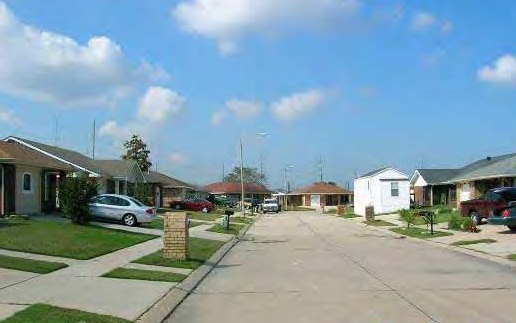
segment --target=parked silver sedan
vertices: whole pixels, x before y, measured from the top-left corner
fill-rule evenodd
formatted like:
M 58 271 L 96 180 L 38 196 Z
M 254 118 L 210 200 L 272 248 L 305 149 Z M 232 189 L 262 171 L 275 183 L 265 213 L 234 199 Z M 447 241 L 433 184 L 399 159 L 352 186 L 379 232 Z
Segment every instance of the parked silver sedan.
M 117 221 L 121 221 L 128 226 L 135 226 L 140 223 L 147 223 L 152 221 L 156 216 L 156 212 L 155 208 L 147 206 L 133 197 L 123 195 L 111 194 L 103 194 L 92 198 L 89 204 L 89 208 L 91 216 Z

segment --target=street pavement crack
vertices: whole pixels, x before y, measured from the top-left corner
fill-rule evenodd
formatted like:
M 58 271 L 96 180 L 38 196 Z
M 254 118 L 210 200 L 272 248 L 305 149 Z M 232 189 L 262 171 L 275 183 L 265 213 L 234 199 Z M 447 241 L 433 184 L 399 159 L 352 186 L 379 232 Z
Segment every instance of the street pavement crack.
M 320 234 L 308 223 L 304 221 L 298 216 L 294 217 L 309 231 L 316 237 L 322 241 L 325 244 L 331 247 L 333 251 L 337 251 L 339 255 L 341 255 L 353 262 L 357 266 L 359 267 L 372 277 L 398 296 L 400 298 L 413 307 L 418 311 L 425 316 L 431 321 L 436 323 L 440 321 L 438 321 L 428 313 L 421 308 L 396 289 L 395 289 L 373 272 L 364 265 L 350 255 L 337 245 L 328 240 L 325 236 Z

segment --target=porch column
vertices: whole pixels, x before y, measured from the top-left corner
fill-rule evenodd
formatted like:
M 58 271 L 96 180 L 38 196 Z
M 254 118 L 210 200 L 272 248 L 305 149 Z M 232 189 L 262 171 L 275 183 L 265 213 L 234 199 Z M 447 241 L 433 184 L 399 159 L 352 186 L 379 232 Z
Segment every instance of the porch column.
M 431 185 L 430 188 L 430 206 L 434 206 L 433 190 L 433 185 Z
M 117 179 L 115 179 L 115 194 L 120 194 L 119 189 L 119 180 Z
M 128 182 L 127 178 L 124 182 L 123 193 L 124 195 L 128 195 Z
M 59 209 L 60 205 L 59 193 L 60 181 L 60 174 L 56 174 L 56 208 Z

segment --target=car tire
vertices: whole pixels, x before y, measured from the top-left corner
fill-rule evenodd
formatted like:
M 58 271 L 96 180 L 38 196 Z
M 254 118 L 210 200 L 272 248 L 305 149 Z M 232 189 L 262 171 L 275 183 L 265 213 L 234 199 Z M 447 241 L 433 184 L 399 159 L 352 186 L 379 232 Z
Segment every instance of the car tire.
M 512 232 L 516 232 L 516 225 L 508 225 L 507 228 L 508 226 L 509 230 L 514 231 Z
M 124 225 L 133 227 L 137 225 L 138 224 L 137 221 L 136 217 L 132 214 L 126 214 L 125 216 L 124 214 L 123 221 Z
M 208 211 L 210 210 L 206 207 L 202 207 L 201 212 L 206 213 L 210 212 Z
M 480 215 L 475 211 L 474 211 L 470 213 L 470 217 L 475 225 L 480 225 L 482 221 L 482 219 Z

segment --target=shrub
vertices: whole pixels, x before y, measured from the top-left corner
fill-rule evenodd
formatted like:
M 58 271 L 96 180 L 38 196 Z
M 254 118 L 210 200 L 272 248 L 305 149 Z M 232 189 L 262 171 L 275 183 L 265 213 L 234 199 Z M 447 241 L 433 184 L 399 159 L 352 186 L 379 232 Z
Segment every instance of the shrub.
M 82 225 L 87 224 L 90 220 L 89 206 L 88 205 L 90 199 L 96 195 L 98 186 L 86 176 L 79 176 L 77 177 L 66 177 L 62 183 L 60 189 L 60 200 L 63 211 L 69 216 L 73 223 Z
M 448 228 L 452 230 L 461 230 L 462 228 L 463 220 L 461 215 L 459 214 L 452 214 L 452 215 L 448 224 Z
M 418 214 L 414 211 L 407 209 L 403 209 L 399 211 L 400 219 L 400 220 L 407 224 L 407 228 L 410 228 L 410 225 L 413 225 L 415 222 L 417 218 Z
M 472 219 L 468 217 L 469 218 L 464 218 L 462 224 L 462 230 L 475 233 L 481 231 L 479 230 L 478 230 L 475 224 Z

